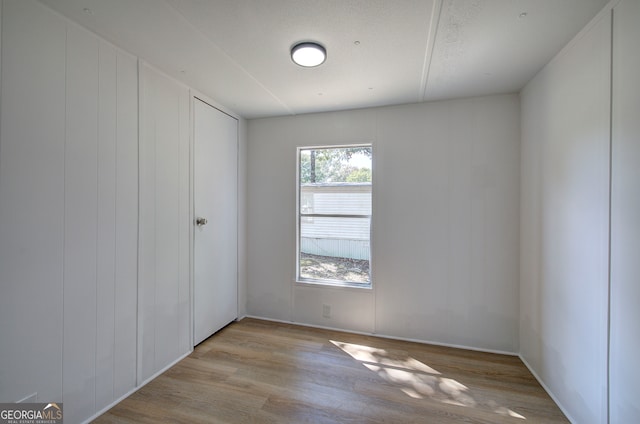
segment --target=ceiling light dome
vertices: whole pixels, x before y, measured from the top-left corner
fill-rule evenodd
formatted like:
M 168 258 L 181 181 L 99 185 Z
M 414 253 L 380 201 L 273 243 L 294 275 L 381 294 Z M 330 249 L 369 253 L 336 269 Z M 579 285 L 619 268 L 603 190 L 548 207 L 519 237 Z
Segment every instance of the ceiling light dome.
M 318 66 L 326 61 L 326 49 L 321 45 L 314 42 L 303 42 L 292 47 L 291 52 L 291 59 L 297 64 L 304 67 L 313 67 Z

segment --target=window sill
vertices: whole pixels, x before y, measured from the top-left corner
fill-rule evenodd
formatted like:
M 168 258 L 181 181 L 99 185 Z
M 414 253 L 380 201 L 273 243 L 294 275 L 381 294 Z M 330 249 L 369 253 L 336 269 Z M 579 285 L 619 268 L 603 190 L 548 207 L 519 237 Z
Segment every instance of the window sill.
M 295 283 L 302 286 L 324 287 L 331 288 L 361 289 L 370 290 L 372 289 L 372 283 L 342 282 L 343 281 L 324 280 L 298 279 Z

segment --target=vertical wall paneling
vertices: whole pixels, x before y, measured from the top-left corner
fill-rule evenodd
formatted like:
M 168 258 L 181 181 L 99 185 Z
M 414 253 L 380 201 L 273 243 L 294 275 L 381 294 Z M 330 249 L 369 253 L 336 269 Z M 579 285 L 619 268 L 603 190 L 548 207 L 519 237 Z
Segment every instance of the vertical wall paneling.
M 138 244 L 138 68 L 137 59 L 119 50 L 116 55 L 116 130 L 115 163 L 116 169 L 115 192 L 115 289 L 114 358 L 114 399 L 119 398 L 136 386 L 137 330 L 138 317 L 137 312 Z
M 520 296 L 520 346 L 521 356 L 547 387 L 572 420 L 581 423 L 601 423 L 607 421 L 607 340 L 609 245 L 609 187 L 611 22 L 609 13 L 602 13 L 526 86 L 521 96 L 522 155 L 521 160 L 521 273 Z
M 243 118 L 239 118 L 238 123 L 238 241 L 238 317 L 244 317 L 247 313 L 247 270 L 248 266 L 247 261 L 247 232 L 246 228 L 247 216 L 247 141 L 248 137 L 247 130 L 247 122 Z
M 183 354 L 193 349 L 192 339 L 193 323 L 191 309 L 191 263 L 191 257 L 192 239 L 190 235 L 193 226 L 190 205 L 191 200 L 190 185 L 191 172 L 190 153 L 191 146 L 190 142 L 191 132 L 191 92 L 184 86 L 180 91 L 178 117 L 179 115 L 178 152 L 177 159 L 179 163 L 178 174 L 179 189 L 177 206 L 179 210 L 178 227 L 179 231 L 178 240 L 178 250 L 176 254 L 179 264 L 178 291 L 178 353 Z M 235 306 L 237 309 L 237 298 Z M 231 248 L 236 249 L 236 245 Z
M 82 422 L 136 386 L 138 167 L 138 89 L 136 60 L 33 0 L 5 0 L 2 6 L 2 100 L 0 130 L 0 301 L 0 338 L 13 342 L 0 344 L 0 402 L 11 402 L 35 395 L 38 402 L 65 402 L 65 418 L 71 422 Z
M 140 166 L 139 293 L 139 366 L 138 375 L 141 380 L 145 380 L 189 351 L 190 329 L 189 288 L 189 226 L 189 93 L 188 89 L 144 64 L 140 64 Z
M 136 354 L 137 254 L 137 63 L 135 58 L 124 53 L 104 42 L 100 42 L 99 48 L 98 159 L 97 271 L 96 308 L 97 323 L 96 360 L 96 410 L 101 409 L 134 387 L 136 382 Z
M 117 99 L 116 94 L 117 83 L 116 78 L 116 49 L 101 41 L 98 50 L 99 55 L 98 116 L 99 116 L 97 153 L 98 161 L 97 171 L 98 183 L 97 200 L 98 204 L 97 215 L 97 261 L 96 314 L 97 320 L 96 343 L 96 409 L 101 409 L 113 400 L 114 384 L 115 312 L 115 283 L 116 195 L 116 103 Z
M 39 4 L 31 1 L 4 1 L 2 12 L 2 97 L 0 131 L 0 326 L 0 396 L 1 402 L 13 402 L 36 393 L 38 400 L 62 401 L 63 277 L 64 168 L 65 116 L 65 21 Z
M 150 117 L 151 113 L 147 110 L 153 102 L 152 93 L 148 93 L 148 85 L 153 86 L 151 81 L 152 75 L 140 60 L 138 63 L 139 83 L 139 176 L 138 265 L 137 307 L 138 311 L 137 352 L 137 380 L 138 384 L 144 380 L 144 376 L 152 375 L 155 363 L 153 330 L 155 322 L 154 306 L 155 268 L 156 268 L 154 251 L 155 239 L 155 202 L 154 198 L 155 186 L 154 182 L 155 171 L 152 160 L 155 156 L 155 135 L 154 120 Z
M 65 411 L 65 418 L 72 422 L 91 415 L 95 408 L 96 331 L 97 323 L 96 306 L 97 232 L 98 200 L 97 196 L 98 158 L 98 92 L 99 42 L 94 36 L 74 25 L 67 25 L 66 117 L 65 172 L 64 267 L 64 302 L 63 377 L 64 401 L 72 406 Z
M 640 73 L 640 25 L 640 2 L 633 0 L 623 0 L 614 8 L 612 98 L 612 185 L 611 264 L 610 365 L 609 391 L 610 423 L 628 423 L 637 421 L 640 414 L 640 401 L 638 395 L 640 344 L 640 309 L 637 304 L 640 299 L 640 263 L 637 258 L 640 251 L 640 120 L 640 85 L 637 78 Z

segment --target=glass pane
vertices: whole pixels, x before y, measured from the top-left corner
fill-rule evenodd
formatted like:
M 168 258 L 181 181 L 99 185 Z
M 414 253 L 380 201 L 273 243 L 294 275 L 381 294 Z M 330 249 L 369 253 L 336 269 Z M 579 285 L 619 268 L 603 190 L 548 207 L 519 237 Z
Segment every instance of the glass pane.
M 300 233 L 300 277 L 307 279 L 320 280 L 333 280 L 349 282 L 369 283 L 370 247 L 369 239 L 370 229 L 370 218 L 302 217 Z
M 362 147 L 336 148 L 304 149 L 300 151 L 300 172 L 299 179 L 301 186 L 307 184 L 346 183 L 371 183 L 372 167 L 372 149 L 369 145 Z
M 371 183 L 326 183 L 324 184 L 305 184 L 300 187 L 300 210 L 301 214 L 330 214 L 353 215 L 371 215 Z
M 343 282 L 369 284 L 369 260 L 356 260 L 348 258 L 338 257 L 329 257 L 309 254 L 300 252 L 300 275 L 301 279 L 317 280 L 331 280 L 339 282 Z

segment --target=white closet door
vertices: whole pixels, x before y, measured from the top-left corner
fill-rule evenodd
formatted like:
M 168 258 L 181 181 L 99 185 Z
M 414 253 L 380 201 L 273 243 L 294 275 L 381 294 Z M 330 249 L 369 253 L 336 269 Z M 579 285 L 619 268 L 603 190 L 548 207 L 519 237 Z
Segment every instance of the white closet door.
M 194 104 L 194 206 L 196 219 L 206 220 L 195 226 L 194 275 L 194 345 L 199 343 L 238 317 L 237 315 L 237 120 L 230 116 L 195 98 Z

